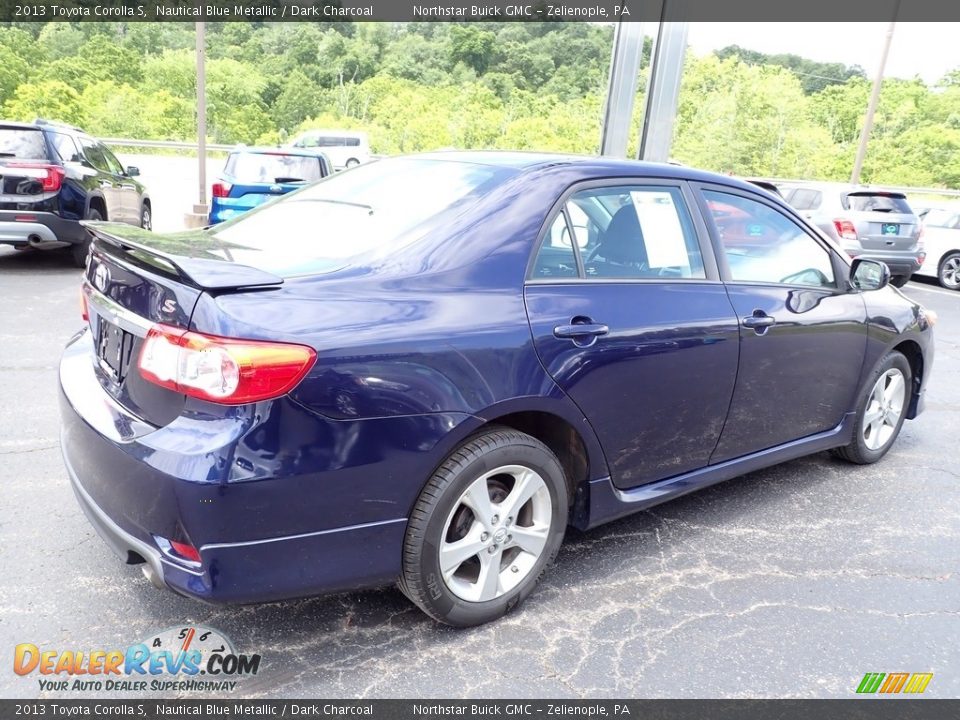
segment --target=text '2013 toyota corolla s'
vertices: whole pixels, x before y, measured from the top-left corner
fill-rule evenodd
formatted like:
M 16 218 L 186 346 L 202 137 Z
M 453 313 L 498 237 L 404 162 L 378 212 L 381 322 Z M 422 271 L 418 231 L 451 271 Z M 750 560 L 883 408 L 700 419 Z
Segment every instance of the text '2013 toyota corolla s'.
M 259 602 L 395 583 L 432 618 L 463 627 L 497 618 L 525 599 L 557 552 L 567 525 L 588 528 L 764 466 L 829 449 L 854 463 L 874 463 L 890 449 L 905 419 L 918 415 L 932 361 L 932 314 L 887 285 L 890 273 L 880 262 L 849 260 L 775 196 L 735 179 L 681 167 L 602 159 L 503 153 L 442 153 L 384 160 L 332 176 L 212 229 L 165 236 L 98 222 L 81 293 L 88 325 L 69 342 L 60 366 L 64 460 L 81 506 L 107 542 L 157 584 L 208 602 Z

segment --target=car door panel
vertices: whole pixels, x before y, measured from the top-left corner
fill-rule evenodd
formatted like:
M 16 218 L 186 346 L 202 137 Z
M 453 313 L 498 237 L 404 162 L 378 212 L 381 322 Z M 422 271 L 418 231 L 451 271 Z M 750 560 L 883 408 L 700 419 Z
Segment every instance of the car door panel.
M 866 352 L 865 307 L 862 296 L 849 290 L 844 273 L 847 267 L 828 245 L 789 211 L 765 197 L 731 188 L 702 185 L 698 199 L 714 242 L 718 263 L 740 323 L 740 354 L 736 385 L 725 427 L 710 462 L 717 463 L 766 449 L 836 427 L 853 404 Z
M 853 403 L 866 349 L 865 308 L 860 294 L 838 294 L 814 288 L 788 288 L 731 284 L 727 290 L 739 317 L 768 316 L 776 322 L 766 328 L 741 327 L 741 354 L 736 388 L 723 434 L 711 459 L 713 464 L 778 445 L 836 427 Z
M 616 487 L 630 488 L 706 466 L 721 432 L 734 387 L 738 357 L 738 322 L 719 275 L 703 222 L 688 208 L 695 200 L 684 183 L 637 179 L 585 183 L 567 192 L 562 212 L 548 228 L 531 269 L 532 278 L 524 292 L 535 347 L 547 372 L 581 409 L 599 437 Z
M 590 283 L 562 285 L 528 285 L 525 296 L 535 346 L 545 369 L 575 402 L 596 430 L 617 487 L 627 488 L 669 477 L 706 465 L 720 435 L 732 395 L 738 359 L 738 324 L 723 287 L 717 283 L 653 283 L 622 284 Z M 555 330 L 578 319 L 606 325 L 609 331 L 592 342 L 556 336 Z

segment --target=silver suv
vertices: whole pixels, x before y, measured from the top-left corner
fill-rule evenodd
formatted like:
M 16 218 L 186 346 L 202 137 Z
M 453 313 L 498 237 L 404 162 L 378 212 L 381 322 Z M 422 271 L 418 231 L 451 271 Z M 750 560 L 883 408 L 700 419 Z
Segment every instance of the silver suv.
M 864 257 L 883 261 L 890 268 L 892 284 L 901 288 L 921 266 L 925 257 L 922 239 L 922 224 L 901 193 L 869 187 L 835 183 L 806 183 L 793 185 L 784 184 L 779 188 L 785 200 L 802 215 L 840 245 L 852 257 Z

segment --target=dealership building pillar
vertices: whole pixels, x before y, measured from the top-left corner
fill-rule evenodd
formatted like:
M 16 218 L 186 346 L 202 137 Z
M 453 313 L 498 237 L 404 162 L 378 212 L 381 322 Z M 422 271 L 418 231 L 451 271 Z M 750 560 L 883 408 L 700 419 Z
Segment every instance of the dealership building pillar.
M 654 44 L 645 108 L 640 136 L 639 157 L 644 160 L 665 162 L 669 159 L 684 63 L 689 23 L 667 21 L 668 9 L 675 12 L 683 0 L 664 0 L 660 6 L 660 20 Z M 645 23 L 621 20 L 615 30 L 601 139 L 601 155 L 626 158 L 642 55 Z

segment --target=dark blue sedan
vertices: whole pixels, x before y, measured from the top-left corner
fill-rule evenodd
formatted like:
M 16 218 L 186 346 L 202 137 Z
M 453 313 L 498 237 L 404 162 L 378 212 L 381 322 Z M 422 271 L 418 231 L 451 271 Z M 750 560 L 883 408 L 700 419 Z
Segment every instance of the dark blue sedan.
M 397 583 L 409 598 L 435 619 L 463 627 L 497 618 L 523 601 L 556 554 L 568 525 L 586 529 L 761 467 L 827 449 L 855 463 L 875 463 L 892 447 L 904 420 L 918 415 L 932 364 L 932 314 L 890 287 L 887 267 L 871 260 L 851 261 L 778 198 L 736 179 L 676 166 L 538 154 L 444 153 L 384 160 L 326 179 L 208 230 L 163 236 L 100 222 L 82 287 L 87 326 L 69 342 L 60 366 L 64 459 L 80 504 L 107 542 L 158 585 L 207 602 L 257 602 Z

